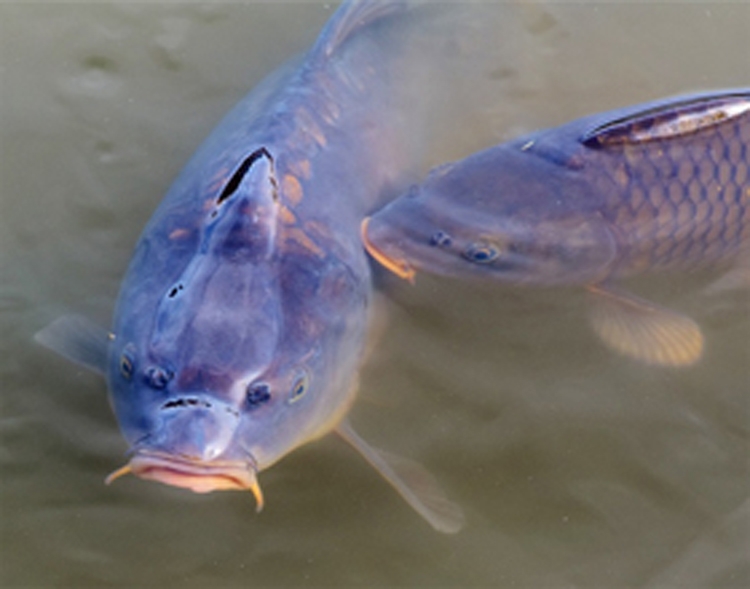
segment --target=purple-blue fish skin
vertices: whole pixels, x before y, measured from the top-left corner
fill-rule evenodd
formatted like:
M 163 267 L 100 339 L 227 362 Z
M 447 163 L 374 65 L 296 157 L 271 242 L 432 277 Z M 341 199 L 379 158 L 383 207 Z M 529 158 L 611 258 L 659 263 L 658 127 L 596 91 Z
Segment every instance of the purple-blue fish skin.
M 298 446 L 327 433 L 340 422 L 352 402 L 366 332 L 371 294 L 370 269 L 359 239 L 359 223 L 392 176 L 397 149 L 378 149 L 390 145 L 391 138 L 380 118 L 387 116 L 388 74 L 369 38 L 360 38 L 359 31 L 401 12 L 402 2 L 351 2 L 340 7 L 300 65 L 282 72 L 241 101 L 210 136 L 176 180 L 141 235 L 118 298 L 106 375 L 118 422 L 133 451 L 130 472 L 199 491 L 225 487 L 253 487 L 256 474 Z
M 417 271 L 456 277 L 531 285 L 583 285 L 599 301 L 591 316 L 595 332 L 614 349 L 645 362 L 672 365 L 691 365 L 701 357 L 704 339 L 698 326 L 688 318 L 612 288 L 613 281 L 649 272 L 678 271 L 726 267 L 739 275 L 750 254 L 750 90 L 744 88 L 677 97 L 590 116 L 504 143 L 434 169 L 421 185 L 416 186 L 362 223 L 363 240 L 373 257 L 401 277 L 412 280 Z
M 684 269 L 714 264 L 737 256 L 750 238 L 750 91 L 744 89 L 681 97 L 635 106 L 588 117 L 504 143 L 435 169 L 423 183 L 382 209 L 367 221 L 366 241 L 374 253 L 394 263 L 397 273 L 408 274 L 410 270 L 532 284 L 578 284 L 625 277 L 651 270 Z

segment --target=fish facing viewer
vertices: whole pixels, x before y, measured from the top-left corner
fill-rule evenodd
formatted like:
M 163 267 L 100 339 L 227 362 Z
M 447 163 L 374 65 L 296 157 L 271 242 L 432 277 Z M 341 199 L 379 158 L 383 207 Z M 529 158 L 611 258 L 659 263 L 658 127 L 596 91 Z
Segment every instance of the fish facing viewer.
M 346 2 L 332 17 L 314 46 L 296 69 L 283 70 L 237 105 L 201 147 L 177 179 L 141 235 L 120 292 L 111 334 L 75 317 L 64 317 L 38 333 L 35 339 L 71 359 L 105 373 L 117 421 L 131 447 L 129 464 L 108 476 L 108 483 L 126 473 L 199 492 L 227 489 L 250 489 L 260 510 L 264 501 L 256 475 L 296 448 L 335 430 L 348 442 L 437 530 L 455 533 L 463 523 L 461 510 L 447 499 L 430 475 L 415 463 L 373 449 L 356 434 L 345 419 L 354 399 L 369 320 L 372 289 L 369 262 L 360 242 L 359 223 L 401 169 L 396 125 L 386 125 L 393 92 L 376 40 L 365 30 L 405 10 L 403 1 L 355 1 Z
M 750 89 L 737 89 L 668 99 L 591 116 L 486 149 L 457 162 L 435 168 L 424 182 L 362 222 L 362 238 L 372 256 L 399 276 L 413 280 L 416 269 L 442 275 L 529 285 L 584 285 L 594 299 L 590 320 L 595 331 L 613 349 L 647 363 L 676 366 L 693 364 L 703 353 L 703 335 L 693 320 L 610 286 L 615 280 L 650 271 L 688 271 L 699 267 L 748 263 L 750 238 Z

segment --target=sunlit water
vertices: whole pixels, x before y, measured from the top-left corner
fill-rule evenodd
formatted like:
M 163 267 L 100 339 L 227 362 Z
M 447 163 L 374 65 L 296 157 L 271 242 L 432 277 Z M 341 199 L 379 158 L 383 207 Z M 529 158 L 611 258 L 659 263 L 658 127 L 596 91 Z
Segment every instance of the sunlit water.
M 695 367 L 677 370 L 642 366 L 607 351 L 586 325 L 586 300 L 577 289 L 539 291 L 489 287 L 419 276 L 415 288 L 386 275 L 379 278 L 386 313 L 363 376 L 353 422 L 372 443 L 424 462 L 467 513 L 467 526 L 459 535 L 441 536 L 422 522 L 360 458 L 332 437 L 299 450 L 261 476 L 268 507 L 258 516 L 248 493 L 198 495 L 129 478 L 105 488 L 102 477 L 123 463 L 125 447 L 107 403 L 102 381 L 33 345 L 32 334 L 60 313 L 81 312 L 106 325 L 134 240 L 175 174 L 225 111 L 267 73 L 311 44 L 332 9 L 321 4 L 0 4 L 0 420 L 2 468 L 0 582 L 1 586 L 316 586 L 747 587 L 750 514 L 748 451 L 750 376 L 750 311 L 746 291 L 702 294 L 712 275 L 642 278 L 630 289 L 693 316 L 706 331 L 707 353 Z M 749 4 L 615 4 L 534 6 L 485 5 L 469 33 L 446 42 L 445 78 L 460 80 L 433 121 L 422 164 L 424 168 L 538 127 L 562 123 L 574 117 L 681 92 L 750 84 Z M 446 87 L 437 81 L 425 83 L 425 93 Z

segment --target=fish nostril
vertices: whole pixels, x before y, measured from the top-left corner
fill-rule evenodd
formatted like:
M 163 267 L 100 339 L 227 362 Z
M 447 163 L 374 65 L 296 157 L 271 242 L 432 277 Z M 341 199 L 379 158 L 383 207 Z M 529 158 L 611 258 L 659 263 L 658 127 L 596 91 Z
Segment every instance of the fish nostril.
M 179 283 L 178 283 L 170 290 L 168 294 L 168 298 L 173 298 L 179 294 L 184 288 L 183 284 Z
M 180 397 L 182 398 L 173 399 L 163 404 L 161 408 L 163 409 L 173 409 L 193 407 L 201 407 L 209 409 L 213 406 L 209 402 L 195 397 Z
M 145 370 L 145 379 L 147 384 L 152 388 L 159 390 L 164 389 L 173 378 L 174 374 L 171 370 L 165 369 L 158 366 L 151 366 Z
M 271 397 L 270 388 L 267 383 L 259 382 L 261 383 L 253 383 L 247 386 L 246 401 L 249 407 L 253 409 L 269 401 Z
M 447 233 L 443 231 L 439 230 L 432 235 L 429 242 L 431 246 L 442 247 L 447 247 L 451 246 L 452 242 L 451 236 Z

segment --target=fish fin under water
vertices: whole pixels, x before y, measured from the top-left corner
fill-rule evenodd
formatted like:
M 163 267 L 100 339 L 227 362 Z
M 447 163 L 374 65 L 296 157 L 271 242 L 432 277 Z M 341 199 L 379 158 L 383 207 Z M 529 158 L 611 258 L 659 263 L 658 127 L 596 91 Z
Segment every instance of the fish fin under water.
M 338 48 L 359 30 L 373 23 L 407 8 L 406 0 L 381 0 L 377 1 L 365 0 L 359 0 L 352 3 L 334 16 L 320 36 L 314 51 L 326 58 L 330 57 Z
M 738 262 L 695 294 L 695 298 L 708 315 L 715 315 L 719 314 L 730 317 L 735 317 L 738 312 L 746 317 L 750 307 L 750 248 L 741 255 Z
M 38 343 L 67 359 L 99 374 L 103 375 L 105 371 L 107 358 L 107 350 L 113 336 L 110 332 L 85 317 L 78 315 L 63 315 L 39 331 L 34 336 L 34 340 Z
M 704 340 L 701 330 L 693 320 L 686 316 L 626 293 L 600 285 L 590 285 L 587 289 L 593 300 L 590 315 L 591 324 L 597 335 L 612 349 L 627 356 L 646 363 L 667 366 L 688 366 L 698 361 L 703 352 Z
M 716 295 L 721 295 L 729 292 L 750 290 L 750 243 L 741 249 L 737 263 L 703 290 L 702 294 L 711 296 Z
M 390 303 L 387 297 L 383 294 L 377 291 L 372 294 L 372 299 L 370 305 L 371 310 L 368 329 L 368 333 L 363 354 L 363 363 L 365 363 L 370 359 L 382 340 L 389 324 L 389 308 Z
M 355 432 L 346 419 L 336 428 L 336 432 L 376 469 L 405 500 L 414 509 L 436 530 L 445 533 L 457 533 L 464 524 L 463 510 L 457 505 L 449 500 L 433 476 L 417 463 L 372 447 Z

